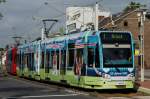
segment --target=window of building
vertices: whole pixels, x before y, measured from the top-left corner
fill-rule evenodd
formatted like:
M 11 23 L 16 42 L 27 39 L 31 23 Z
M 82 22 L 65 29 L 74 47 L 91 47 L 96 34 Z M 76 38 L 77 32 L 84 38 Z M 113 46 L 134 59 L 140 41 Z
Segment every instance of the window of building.
M 127 27 L 128 25 L 128 21 L 124 21 L 124 26 Z

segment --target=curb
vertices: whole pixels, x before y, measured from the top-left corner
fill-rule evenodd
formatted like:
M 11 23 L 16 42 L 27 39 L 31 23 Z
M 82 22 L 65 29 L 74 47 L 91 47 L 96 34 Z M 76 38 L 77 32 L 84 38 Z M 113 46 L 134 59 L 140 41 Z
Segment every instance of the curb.
M 142 92 L 146 94 L 149 94 L 150 96 L 150 89 L 149 88 L 139 87 L 138 92 Z

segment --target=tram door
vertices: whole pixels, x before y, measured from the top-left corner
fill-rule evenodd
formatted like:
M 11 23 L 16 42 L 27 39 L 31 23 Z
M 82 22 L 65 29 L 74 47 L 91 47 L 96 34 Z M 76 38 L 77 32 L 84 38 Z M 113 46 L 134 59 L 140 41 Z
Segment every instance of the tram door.
M 81 49 L 76 49 L 75 56 L 75 70 L 74 71 L 75 75 L 79 75 L 80 77 L 81 73 L 81 69 L 83 68 L 83 48 L 79 48 Z

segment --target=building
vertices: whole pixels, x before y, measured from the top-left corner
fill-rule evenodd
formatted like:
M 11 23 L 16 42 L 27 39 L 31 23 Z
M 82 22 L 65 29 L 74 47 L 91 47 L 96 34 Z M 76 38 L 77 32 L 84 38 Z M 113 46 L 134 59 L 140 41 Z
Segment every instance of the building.
M 101 10 L 100 9 L 98 5 L 97 3 L 95 7 L 68 7 L 66 10 L 66 33 L 76 32 L 79 31 L 83 31 L 88 29 L 95 30 L 97 31 L 99 26 L 98 27 L 98 22 L 102 20 L 111 16 L 111 13 L 107 11 Z

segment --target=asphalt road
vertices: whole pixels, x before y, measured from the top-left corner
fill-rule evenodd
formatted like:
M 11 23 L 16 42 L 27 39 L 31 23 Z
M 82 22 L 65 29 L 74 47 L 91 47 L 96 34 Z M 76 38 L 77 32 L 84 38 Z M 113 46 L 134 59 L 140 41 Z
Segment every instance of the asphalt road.
M 143 94 L 139 93 L 126 93 L 128 94 L 122 93 L 117 94 L 107 93 L 97 93 L 93 92 L 92 94 L 89 92 L 78 91 L 76 90 L 70 89 L 63 87 L 55 85 L 48 84 L 36 82 L 37 81 L 32 81 L 21 78 L 19 78 L 12 76 L 5 77 L 0 75 L 0 99 L 134 99 L 150 99 L 150 96 L 143 96 Z
M 39 83 L 39 82 L 23 80 L 24 79 L 19 79 L 12 77 L 14 78 L 6 77 L 0 77 L 0 99 L 88 99 L 95 98 L 90 96 L 85 93 L 76 92 L 62 87 L 57 87 L 53 85 L 51 87 L 50 85 L 48 86 L 44 84 Z

